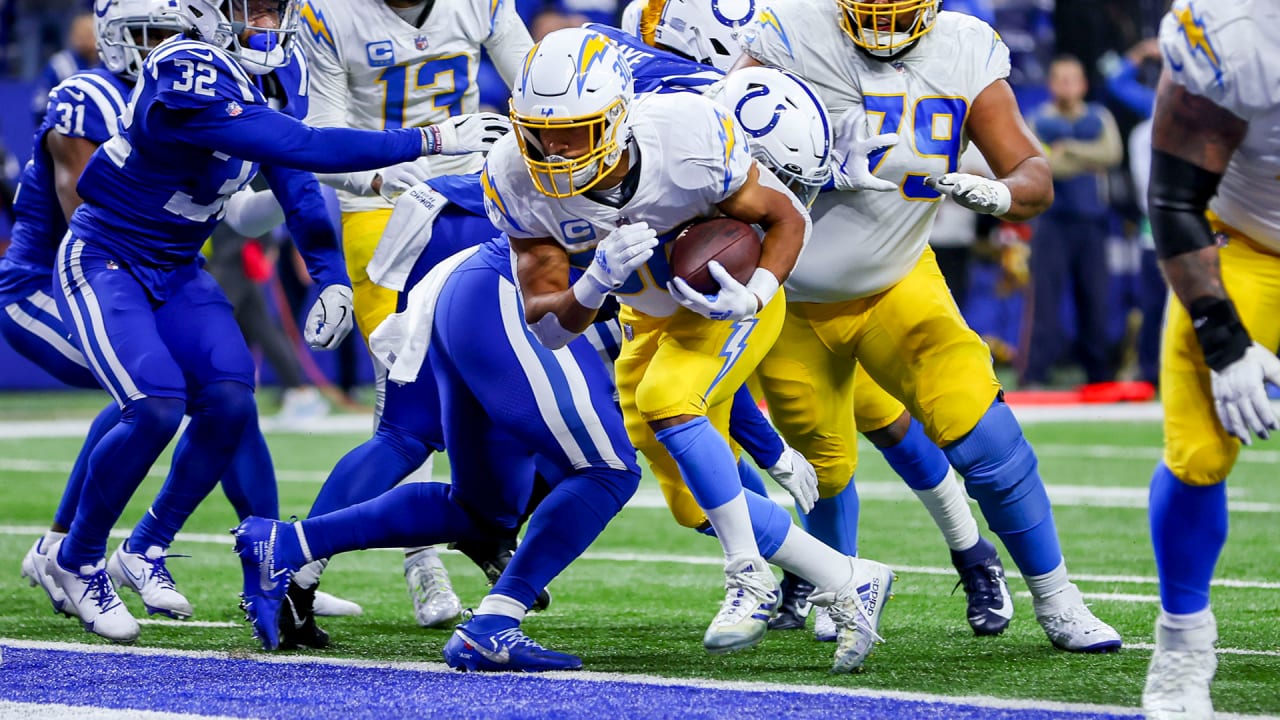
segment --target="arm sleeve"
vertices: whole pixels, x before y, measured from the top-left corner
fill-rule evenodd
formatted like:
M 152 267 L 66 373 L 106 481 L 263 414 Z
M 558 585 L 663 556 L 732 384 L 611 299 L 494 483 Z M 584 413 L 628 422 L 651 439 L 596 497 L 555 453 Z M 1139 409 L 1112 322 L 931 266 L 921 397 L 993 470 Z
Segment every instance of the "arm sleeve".
M 284 167 L 263 165 L 261 170 L 276 198 L 285 212 L 285 223 L 303 258 L 309 273 L 320 287 L 334 284 L 350 286 L 335 228 L 331 221 L 317 180 L 312 174 Z
M 1107 78 L 1105 87 L 1109 95 L 1130 111 L 1145 119 L 1150 117 L 1154 106 L 1155 94 L 1153 90 L 1140 82 L 1138 78 L 1138 67 L 1126 58 L 1121 58 L 1116 72 Z
M 418 128 L 372 131 L 343 128 L 313 128 L 285 114 L 260 105 L 246 105 L 232 118 L 221 105 L 192 111 L 152 110 L 166 115 L 168 130 L 174 139 L 228 154 L 233 157 L 265 164 L 281 165 L 307 171 L 334 173 L 376 169 L 416 159 L 422 154 L 422 134 Z
M 777 432 L 764 416 L 745 383 L 736 393 L 732 403 L 729 428 L 731 437 L 751 456 L 756 465 L 762 468 L 770 468 L 778 463 L 784 450 L 784 444 Z
M 339 57 L 336 38 L 325 17 L 323 9 L 311 2 L 303 3 L 300 13 L 304 25 L 299 35 L 302 49 L 308 60 L 309 104 L 306 122 L 313 127 L 341 127 L 347 125 L 347 73 Z M 361 196 L 375 195 L 372 186 L 375 170 L 355 171 L 357 172 L 324 173 L 317 176 L 320 181 L 335 188 Z
M 483 43 L 500 75 L 508 88 L 513 87 L 519 78 L 525 58 L 532 47 L 533 43 L 529 32 L 521 18 L 516 13 L 513 0 L 499 0 L 491 20 L 492 27 L 490 35 Z

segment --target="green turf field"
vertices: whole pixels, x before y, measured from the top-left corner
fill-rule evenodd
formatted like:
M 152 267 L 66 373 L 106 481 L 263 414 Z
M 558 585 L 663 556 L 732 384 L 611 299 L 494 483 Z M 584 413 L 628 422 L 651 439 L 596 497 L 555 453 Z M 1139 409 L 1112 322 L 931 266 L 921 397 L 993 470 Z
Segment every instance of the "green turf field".
M 863 447 L 861 551 L 899 569 L 894 598 L 886 610 L 881 631 L 887 640 L 857 676 L 828 676 L 832 646 L 815 643 L 808 632 L 773 633 L 754 650 L 719 658 L 705 654 L 699 640 L 722 595 L 716 541 L 677 527 L 660 503 L 652 480 L 583 558 L 553 583 L 553 608 L 527 622 L 528 633 L 549 646 L 581 654 L 588 670 L 905 690 L 950 695 L 984 695 L 1137 706 L 1156 614 L 1154 570 L 1146 529 L 1145 487 L 1158 452 L 1159 430 L 1155 423 L 1096 422 L 1029 424 L 1027 434 L 1040 451 L 1042 471 L 1055 497 L 1055 512 L 1070 568 L 1098 615 L 1115 625 L 1132 647 L 1112 656 L 1074 656 L 1053 650 L 1032 617 L 1029 597 L 1016 596 L 1017 614 L 1009 631 L 999 638 L 974 638 L 965 622 L 963 593 L 956 592 L 945 546 L 922 508 L 872 449 Z M 1214 695 L 1220 712 L 1280 714 L 1280 485 L 1275 480 L 1280 448 L 1246 449 L 1232 479 L 1231 539 L 1220 563 L 1214 598 L 1223 649 Z M 96 643 L 73 622 L 52 614 L 43 593 L 19 580 L 19 561 L 57 502 L 79 438 L 12 438 L 24 418 L 83 417 L 101 404 L 101 395 L 0 396 L 0 558 L 0 637 Z M 325 577 L 324 589 L 363 604 L 365 616 L 323 621 L 335 640 L 325 655 L 369 659 L 438 661 L 447 631 L 417 629 L 401 576 L 401 555 L 392 551 L 373 551 L 335 559 Z M 171 560 L 173 574 L 207 625 L 145 625 L 139 645 L 256 653 L 247 626 L 225 627 L 218 624 L 241 619 L 236 607 L 240 571 L 226 532 L 236 521 L 221 492 L 215 492 L 172 549 L 193 557 Z M 279 474 L 282 512 L 304 514 L 332 463 L 364 438 L 357 434 L 269 434 Z M 451 553 L 445 559 L 464 604 L 476 604 L 485 589 L 480 575 L 463 557 Z M 129 525 L 141 514 L 163 478 L 154 472 L 126 511 L 122 524 Z M 139 614 L 142 604 L 126 593 L 126 602 Z M 1011 581 L 1015 594 L 1026 590 L 1020 580 Z

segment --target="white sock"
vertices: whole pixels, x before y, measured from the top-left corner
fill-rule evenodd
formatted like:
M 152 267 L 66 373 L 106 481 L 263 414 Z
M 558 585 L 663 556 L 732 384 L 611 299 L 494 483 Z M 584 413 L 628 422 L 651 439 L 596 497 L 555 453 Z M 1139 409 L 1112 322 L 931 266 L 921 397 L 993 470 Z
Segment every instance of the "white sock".
M 328 563 L 328 558 L 316 560 L 307 563 L 297 570 L 292 577 L 292 582 L 299 587 L 305 589 L 310 589 L 316 585 Z
M 517 601 L 507 596 L 491 593 L 483 598 L 479 606 L 475 611 L 475 615 L 498 615 L 512 618 L 518 622 L 522 622 L 527 612 L 527 608 Z
M 740 491 L 733 499 L 715 508 L 704 510 L 722 546 L 727 564 L 746 559 L 760 558 L 760 554 L 754 533 L 744 492 Z
M 1080 602 L 1080 593 L 1068 578 L 1064 559 L 1055 569 L 1046 574 L 1035 576 L 1024 576 L 1025 581 L 1033 597 L 1033 602 L 1037 616 L 1057 615 L 1071 605 Z
M 42 549 L 47 549 L 52 544 L 62 540 L 66 537 L 67 533 L 50 530 L 46 530 L 43 541 L 41 544 Z
M 792 524 L 782 544 L 768 561 L 813 583 L 818 592 L 828 591 L 837 592 L 853 579 L 853 570 L 849 558 L 818 540 L 798 526 Z
M 1160 625 L 1171 630 L 1179 631 L 1199 629 L 1209 624 L 1216 622 L 1212 611 L 1209 606 L 1200 611 L 1186 614 L 1174 614 L 1162 609 L 1158 621 Z
M 980 538 L 977 523 L 960 484 L 957 480 L 954 469 L 949 469 L 947 475 L 936 487 L 926 490 L 913 490 L 927 510 L 942 533 L 945 540 L 951 550 L 962 551 L 975 547 Z

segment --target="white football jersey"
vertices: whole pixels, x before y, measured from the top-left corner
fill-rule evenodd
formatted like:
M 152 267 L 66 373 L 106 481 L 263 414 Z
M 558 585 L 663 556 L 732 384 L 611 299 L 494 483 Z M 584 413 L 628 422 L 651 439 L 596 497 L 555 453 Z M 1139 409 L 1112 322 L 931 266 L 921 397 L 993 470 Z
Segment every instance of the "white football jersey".
M 476 83 L 481 47 L 486 47 L 507 84 L 513 83 L 533 42 L 510 0 L 437 0 L 420 28 L 401 18 L 382 0 L 308 0 L 301 6 L 300 39 L 311 62 L 311 100 L 307 123 L 316 126 L 343 126 L 372 130 L 429 125 L 456 115 L 477 112 L 479 91 Z M 372 172 L 320 177 L 339 188 L 343 212 L 393 207 L 369 189 Z M 431 158 L 434 175 L 476 172 L 484 161 L 479 155 Z
M 1247 134 L 1230 161 L 1210 207 L 1226 223 L 1274 251 L 1280 252 L 1280 127 L 1280 40 L 1274 32 L 1280 21 L 1280 3 L 1273 0 L 1242 0 L 1238 2 L 1207 2 L 1203 0 L 1178 0 L 1162 21 L 1159 34 L 1160 44 L 1173 80 L 1195 95 L 1203 96 L 1250 123 Z
M 860 105 L 865 108 L 870 134 L 898 132 L 899 144 L 872 156 L 874 175 L 900 184 L 899 192 L 827 192 L 820 195 L 812 209 L 813 233 L 786 285 L 790 301 L 835 302 L 868 296 L 894 285 L 909 273 L 926 247 L 941 196 L 923 183 L 926 177 L 956 171 L 959 157 L 968 143 L 963 124 L 972 101 L 991 83 L 1009 75 L 1009 50 L 991 26 L 969 15 L 941 11 L 934 26 L 911 50 L 893 63 L 873 59 L 858 49 L 840 27 L 836 0 L 773 0 L 760 7 L 757 23 L 747 27 L 740 37 L 744 50 L 761 63 L 790 70 L 811 83 L 827 106 L 837 127 L 846 110 Z
M 729 111 L 702 96 L 686 93 L 641 95 L 630 106 L 631 153 L 632 171 L 638 153 L 640 168 L 622 186 L 634 185 L 634 193 L 618 207 L 581 195 L 556 200 L 536 190 L 513 134 L 503 137 L 490 152 L 482 179 L 487 213 L 496 227 L 515 238 L 554 238 L 569 251 L 572 264 L 584 268 L 591 262 L 596 244 L 621 224 L 645 222 L 658 233 L 662 243 L 650 261 L 636 272 L 617 293 L 619 301 L 653 317 L 667 317 L 680 308 L 665 288 L 669 280 L 668 245 L 676 229 L 688 221 L 717 214 L 716 205 L 742 188 L 753 165 L 745 133 Z

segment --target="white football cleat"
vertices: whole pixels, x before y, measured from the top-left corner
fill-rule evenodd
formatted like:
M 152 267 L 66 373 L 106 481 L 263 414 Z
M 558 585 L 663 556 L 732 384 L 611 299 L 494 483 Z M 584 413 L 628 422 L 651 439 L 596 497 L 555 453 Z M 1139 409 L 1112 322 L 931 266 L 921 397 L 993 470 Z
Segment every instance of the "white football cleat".
M 410 596 L 414 605 L 415 619 L 420 626 L 426 628 L 437 628 L 446 626 L 459 617 L 462 611 L 461 603 L 452 587 L 450 578 L 435 547 L 429 547 L 406 557 L 404 563 L 405 576 Z
M 1206 624 L 1195 629 L 1181 630 L 1165 627 L 1158 619 L 1156 625 L 1156 647 L 1149 667 L 1142 698 L 1143 709 L 1147 720 L 1212 720 L 1214 713 L 1210 692 L 1210 688 L 1217 666 L 1214 644 L 1217 639 L 1216 622 L 1211 614 Z
M 837 640 L 838 630 L 835 622 L 832 618 L 828 609 L 821 607 L 815 607 L 814 612 L 815 621 L 814 628 L 815 640 L 821 642 L 834 642 Z
M 1039 600 L 1032 600 L 1037 619 L 1054 646 L 1065 651 L 1089 653 L 1111 652 L 1119 650 L 1122 644 L 1122 638 L 1113 628 L 1096 617 L 1084 603 L 1080 591 L 1073 583 L 1052 598 L 1052 609 L 1045 608 Z
M 150 546 L 144 554 L 126 550 L 127 540 L 120 545 L 107 562 L 107 570 L 117 587 L 130 589 L 138 593 L 142 599 L 148 615 L 161 614 L 179 620 L 187 619 L 194 613 L 190 602 L 176 588 L 172 577 L 167 569 L 165 549 L 157 545 Z
M 61 540 L 57 540 L 49 544 L 47 548 L 43 547 L 46 537 L 40 536 L 22 559 L 21 574 L 33 587 L 38 585 L 46 592 L 54 611 L 67 617 L 76 617 L 74 605 L 68 602 L 65 594 L 49 572 L 47 565 L 56 554 Z
M 726 594 L 719 610 L 704 634 L 704 648 L 711 654 L 723 654 L 753 647 L 761 641 L 768 629 L 768 623 L 777 613 L 781 592 L 777 579 L 764 561 L 758 558 L 740 560 L 726 565 Z
M 85 630 L 118 643 L 130 643 L 137 639 L 140 627 L 117 594 L 103 561 L 99 561 L 96 565 L 83 565 L 78 572 L 64 569 L 53 556 L 47 566 L 49 571 L 72 605 Z
M 329 617 L 348 616 L 360 616 L 363 612 L 362 607 L 357 603 L 338 597 L 326 592 L 317 590 L 314 596 L 313 615 Z
M 849 556 L 853 572 L 853 578 L 837 592 L 817 592 L 809 597 L 816 606 L 825 607 L 837 627 L 836 647 L 832 673 L 847 673 L 859 670 L 876 644 L 884 642 L 878 631 L 885 602 L 891 597 L 894 575 L 890 567 L 878 562 Z

